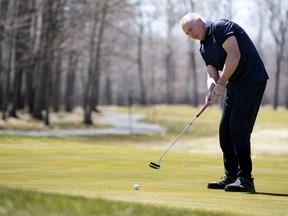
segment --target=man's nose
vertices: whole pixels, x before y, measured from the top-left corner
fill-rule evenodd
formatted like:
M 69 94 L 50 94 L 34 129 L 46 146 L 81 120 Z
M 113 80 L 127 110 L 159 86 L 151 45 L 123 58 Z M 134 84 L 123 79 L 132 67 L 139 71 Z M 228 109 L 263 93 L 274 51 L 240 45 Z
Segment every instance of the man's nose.
M 189 32 L 189 36 L 194 39 L 195 38 L 195 34 L 193 32 Z

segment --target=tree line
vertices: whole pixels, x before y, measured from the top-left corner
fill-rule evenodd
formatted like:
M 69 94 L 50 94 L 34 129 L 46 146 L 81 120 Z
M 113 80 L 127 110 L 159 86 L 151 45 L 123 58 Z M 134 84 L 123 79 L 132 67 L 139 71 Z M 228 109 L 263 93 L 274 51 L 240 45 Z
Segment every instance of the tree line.
M 41 120 L 49 126 L 49 115 L 51 111 L 57 112 L 63 109 L 68 112 L 72 112 L 75 106 L 82 106 L 84 111 L 83 122 L 87 124 L 92 124 L 91 113 L 98 110 L 99 105 L 121 105 L 138 104 L 145 105 L 161 103 L 173 104 L 177 103 L 197 105 L 203 102 L 206 94 L 206 78 L 204 64 L 198 52 L 198 44 L 194 41 L 187 39 L 180 30 L 179 21 L 182 15 L 189 11 L 197 11 L 210 20 L 226 17 L 233 19 L 233 15 L 238 13 L 232 10 L 237 1 L 220 0 L 222 4 L 212 1 L 184 0 L 180 2 L 175 0 L 52 0 L 0 0 L 0 109 L 4 120 L 10 117 L 17 117 L 17 111 L 23 109 L 30 113 L 33 118 Z M 254 21 L 255 30 L 254 41 L 268 69 L 271 78 L 263 100 L 263 104 L 270 104 L 276 109 L 281 105 L 288 108 L 288 69 L 287 65 L 288 53 L 286 44 L 288 32 L 288 6 L 286 2 L 281 0 L 252 0 L 255 7 L 252 16 L 256 14 Z M 265 35 L 271 38 L 267 43 Z

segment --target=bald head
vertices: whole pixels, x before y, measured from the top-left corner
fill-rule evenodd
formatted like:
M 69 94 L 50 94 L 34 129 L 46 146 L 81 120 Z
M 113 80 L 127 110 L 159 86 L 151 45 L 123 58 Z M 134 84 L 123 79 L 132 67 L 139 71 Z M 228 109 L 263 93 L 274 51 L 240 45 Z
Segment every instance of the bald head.
M 181 26 L 186 23 L 189 22 L 196 22 L 197 19 L 203 19 L 201 20 L 205 21 L 200 15 L 192 12 L 190 12 L 188 13 L 181 18 L 180 23 Z
M 180 21 L 180 26 L 181 26 L 183 31 L 192 38 L 198 40 L 204 40 L 205 38 L 206 33 L 206 29 L 205 27 L 206 21 L 199 15 L 195 13 L 190 12 L 183 16 Z

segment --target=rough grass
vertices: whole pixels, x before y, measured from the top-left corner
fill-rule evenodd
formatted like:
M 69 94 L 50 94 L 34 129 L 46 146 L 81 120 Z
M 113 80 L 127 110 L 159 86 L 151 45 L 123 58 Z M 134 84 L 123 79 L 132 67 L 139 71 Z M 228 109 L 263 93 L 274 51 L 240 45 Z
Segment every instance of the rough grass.
M 209 137 L 217 147 L 216 139 L 217 129 L 220 112 L 211 108 L 205 112 L 193 127 L 163 160 L 159 170 L 153 170 L 148 165 L 150 160 L 156 162 L 171 140 L 187 123 L 197 110 L 186 106 L 174 107 L 159 106 L 154 121 L 166 123 L 169 128 L 169 120 L 173 121 L 177 126 L 165 135 L 100 136 L 94 137 L 48 138 L 27 137 L 0 135 L 0 215 L 161 215 L 279 215 L 286 215 L 288 211 L 287 201 L 288 197 L 288 188 L 287 183 L 288 155 L 287 151 L 272 153 L 266 152 L 253 157 L 256 194 L 238 193 L 229 193 L 222 191 L 207 190 L 206 185 L 208 181 L 217 180 L 223 173 L 221 154 L 193 153 L 189 149 L 197 149 L 202 144 L 203 136 Z M 256 127 L 258 129 L 275 129 L 288 130 L 287 111 L 281 110 L 275 112 L 268 108 L 260 112 Z M 284 145 L 288 145 L 287 135 L 278 140 Z M 150 112 L 149 109 L 135 108 L 135 112 Z M 140 184 L 140 190 L 136 191 L 132 188 L 135 183 Z M 255 145 L 260 145 L 266 140 L 256 139 Z M 277 148 L 277 144 L 273 144 L 272 148 Z

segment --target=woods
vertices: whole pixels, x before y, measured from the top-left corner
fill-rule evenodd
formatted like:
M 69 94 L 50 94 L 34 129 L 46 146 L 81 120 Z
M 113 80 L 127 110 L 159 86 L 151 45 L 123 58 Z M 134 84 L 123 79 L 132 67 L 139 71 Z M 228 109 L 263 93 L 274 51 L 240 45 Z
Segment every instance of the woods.
M 272 105 L 275 110 L 280 106 L 288 107 L 288 48 L 286 44 L 288 40 L 288 2 L 281 0 L 250 1 L 250 9 L 236 0 L 207 1 L 189 0 L 180 1 L 172 0 L 62 0 L 0 0 L 0 105 L 1 117 L 4 121 L 9 117 L 17 117 L 17 111 L 23 109 L 30 113 L 33 118 L 39 119 L 49 126 L 49 112 L 54 111 L 65 110 L 71 113 L 76 106 L 83 106 L 84 113 L 83 120 L 84 124 L 92 124 L 91 112 L 98 112 L 98 105 L 128 105 L 129 103 L 147 105 L 162 103 L 173 104 L 178 103 L 196 106 L 202 103 L 206 95 L 206 81 L 205 66 L 198 52 L 198 44 L 188 39 L 183 34 L 179 26 L 179 21 L 183 14 L 191 10 L 200 13 L 208 20 L 213 20 L 223 18 L 230 18 L 241 25 L 246 29 L 260 52 L 267 68 L 270 78 L 263 101 L 263 105 Z

